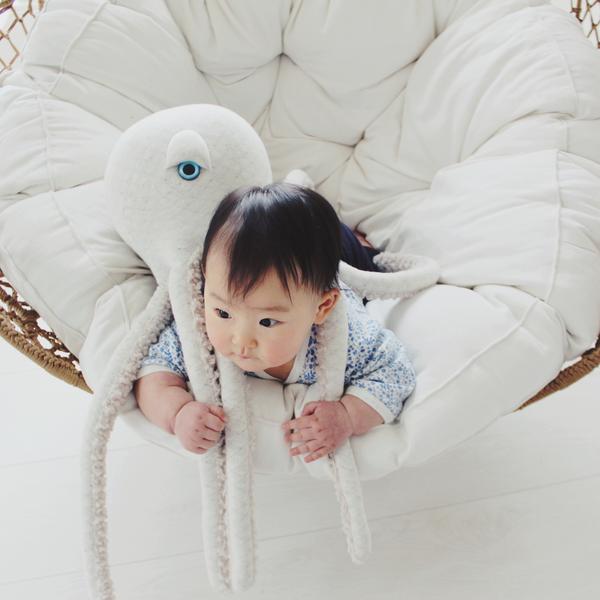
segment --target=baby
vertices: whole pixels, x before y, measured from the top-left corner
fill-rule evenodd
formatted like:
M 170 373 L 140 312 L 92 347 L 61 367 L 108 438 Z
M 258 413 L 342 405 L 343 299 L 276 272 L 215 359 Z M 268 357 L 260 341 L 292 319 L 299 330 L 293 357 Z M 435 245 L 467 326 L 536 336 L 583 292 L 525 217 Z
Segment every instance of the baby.
M 393 333 L 370 317 L 356 293 L 337 279 L 339 259 L 363 269 L 378 270 L 371 260 L 375 250 L 362 245 L 347 227 L 341 223 L 331 204 L 318 193 L 308 188 L 288 183 L 274 183 L 261 187 L 239 188 L 225 197 L 214 212 L 205 237 L 201 265 L 207 335 L 215 350 L 235 363 L 248 376 L 278 380 L 284 383 L 315 384 L 317 355 L 316 334 L 342 295 L 346 299 L 348 318 L 348 344 L 344 394 L 339 401 L 319 401 L 306 404 L 301 416 L 281 424 L 285 441 L 300 443 L 289 451 L 291 455 L 305 454 L 305 463 L 331 453 L 352 435 L 360 435 L 379 424 L 392 422 L 399 414 L 406 399 L 415 389 L 416 375 L 405 349 Z M 185 449 L 201 455 L 218 442 L 228 418 L 222 407 L 195 400 L 188 390 L 186 372 L 176 324 L 172 319 L 143 360 L 134 385 L 134 393 L 140 409 L 149 420 L 177 437 Z

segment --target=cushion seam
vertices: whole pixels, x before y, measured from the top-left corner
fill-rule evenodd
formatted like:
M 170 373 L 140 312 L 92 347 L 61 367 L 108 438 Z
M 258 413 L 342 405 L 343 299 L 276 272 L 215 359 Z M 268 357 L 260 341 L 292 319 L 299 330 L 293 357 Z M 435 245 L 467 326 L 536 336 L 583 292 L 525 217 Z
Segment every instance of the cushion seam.
M 121 284 L 116 284 L 117 292 L 119 296 L 119 300 L 126 323 L 127 329 L 129 332 L 131 329 L 131 325 L 130 318 L 123 292 Z
M 79 41 L 90 24 L 95 21 L 98 15 L 107 4 L 109 4 L 108 0 L 100 3 L 92 15 L 86 20 L 78 33 L 73 38 L 67 47 L 64 53 L 59 69 L 59 71 L 54 81 L 49 88 L 47 93 L 52 94 L 62 76 L 63 76 L 66 61 L 76 43 Z
M 56 188 L 55 183 L 50 164 L 49 153 L 50 138 L 48 128 L 48 124 L 46 119 L 46 115 L 41 97 L 42 92 L 38 91 L 34 94 L 37 101 L 39 110 L 44 138 L 44 151 L 46 171 L 50 187 L 50 191 L 54 192 Z
M 556 32 L 553 28 L 545 27 L 540 23 L 548 21 L 546 16 L 543 13 L 538 16 L 542 19 L 535 18 L 534 25 L 543 30 L 542 33 L 545 40 L 550 39 L 555 47 L 558 55 L 559 55 L 563 64 L 572 88 L 574 96 L 574 105 L 573 116 L 576 116 L 579 112 L 579 98 L 574 81 L 572 72 L 568 62 L 555 36 Z M 533 8 L 529 8 L 529 10 L 536 10 Z
M 554 253 L 551 276 L 548 289 L 543 300 L 545 303 L 550 304 L 550 299 L 555 287 L 561 248 L 562 236 L 561 225 L 562 205 L 559 178 L 558 177 L 558 160 L 559 150 L 556 150 L 554 163 L 555 187 L 556 191 L 555 196 L 557 201 L 556 220 L 556 245 Z
M 521 328 L 524 323 L 535 306 L 542 301 L 537 298 L 533 297 L 532 302 L 518 322 L 504 334 L 491 342 L 477 353 L 472 356 L 469 360 L 465 362 L 453 373 L 421 399 L 415 408 L 419 407 L 432 396 L 445 387 L 465 371 L 483 355 L 506 339 L 513 335 L 514 332 Z
M 37 17 L 33 19 L 33 24 L 29 32 L 26 36 L 26 38 L 20 52 L 21 56 L 23 56 L 27 48 L 36 28 L 41 19 L 47 11 L 48 5 L 47 1 L 42 7 L 41 11 L 38 13 Z
M 48 179 L 51 187 L 50 192 L 54 206 L 59 214 L 67 225 L 71 234 L 84 254 L 93 265 L 102 272 L 107 279 L 112 283 L 112 288 L 117 288 L 117 292 L 119 296 L 119 300 L 128 328 L 130 328 L 130 319 L 120 282 L 115 280 L 109 270 L 96 260 L 92 253 L 90 253 L 74 227 L 72 222 L 65 214 L 56 198 L 56 187 L 52 172 L 50 165 L 49 152 L 48 152 L 50 141 L 43 103 L 41 99 L 41 92 L 36 92 L 35 95 L 37 99 L 42 123 L 42 127 L 45 139 L 46 170 L 48 174 Z M 81 336 L 85 338 L 82 332 L 79 332 Z M 41 297 L 37 291 L 35 292 Z M 62 322 L 62 319 L 57 319 Z

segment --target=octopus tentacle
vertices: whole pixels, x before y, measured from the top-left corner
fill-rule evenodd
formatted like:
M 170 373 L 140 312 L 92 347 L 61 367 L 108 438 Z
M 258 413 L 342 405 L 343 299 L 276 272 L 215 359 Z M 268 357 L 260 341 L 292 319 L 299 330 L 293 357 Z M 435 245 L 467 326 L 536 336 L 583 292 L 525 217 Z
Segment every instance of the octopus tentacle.
M 328 456 L 328 465 L 331 478 L 332 477 L 341 512 L 342 528 L 346 536 L 348 551 L 354 563 L 361 564 L 366 560 L 371 551 L 371 535 L 362 495 L 362 489 L 352 448 L 348 439 L 336 451 Z M 340 298 L 327 320 L 318 328 L 317 341 L 319 361 L 317 368 L 317 380 L 316 385 L 320 386 L 319 397 L 328 400 L 339 400 L 343 394 L 344 386 L 345 367 L 347 358 L 348 328 L 347 310 L 344 297 Z
M 389 252 L 382 252 L 374 256 L 373 262 L 384 271 L 380 272 L 361 270 L 340 260 L 339 269 L 340 277 L 361 296 L 370 300 L 382 299 L 407 298 L 413 296 L 419 291 L 436 283 L 440 275 L 440 266 L 434 259 L 426 256 L 402 254 Z
M 108 364 L 102 381 L 95 393 L 85 430 L 81 467 L 84 519 L 86 523 L 84 530 L 84 561 L 91 597 L 95 600 L 115 600 L 114 586 L 111 578 L 108 557 L 106 489 L 106 458 L 108 441 L 117 416 L 127 400 L 136 374 L 151 343 L 155 342 L 161 331 L 172 317 L 167 292 L 159 286 L 151 298 L 145 311 L 133 323 L 129 332 L 117 348 Z
M 206 500 L 204 515 L 207 525 L 205 529 L 205 544 L 212 544 L 218 565 L 209 563 L 209 571 L 213 571 L 213 578 L 224 589 L 239 591 L 250 587 L 254 580 L 256 568 L 256 549 L 254 515 L 252 449 L 255 430 L 247 395 L 247 379 L 239 368 L 225 357 L 217 357 L 207 336 L 204 312 L 204 297 L 201 290 L 200 251 L 192 256 L 188 266 L 187 277 L 195 325 L 187 330 L 194 331 L 193 342 L 200 347 L 199 351 L 205 359 L 193 363 L 205 365 L 204 373 L 212 389 L 213 400 L 223 406 L 229 417 L 222 443 L 216 449 L 216 490 L 213 483 L 204 480 L 202 484 Z M 218 566 L 219 578 L 214 575 Z
M 208 339 L 204 321 L 204 308 L 199 289 L 200 280 L 192 265 L 199 261 L 201 247 L 193 254 L 188 264 L 172 269 L 169 280 L 169 291 L 175 319 L 177 323 L 192 395 L 199 401 L 221 405 L 221 395 L 218 370 L 213 348 Z M 203 544 L 209 580 L 213 588 L 220 591 L 230 590 L 228 538 L 226 507 L 226 449 L 223 442 L 213 446 L 210 450 L 199 456 L 198 465 L 200 474 L 202 501 L 202 524 Z

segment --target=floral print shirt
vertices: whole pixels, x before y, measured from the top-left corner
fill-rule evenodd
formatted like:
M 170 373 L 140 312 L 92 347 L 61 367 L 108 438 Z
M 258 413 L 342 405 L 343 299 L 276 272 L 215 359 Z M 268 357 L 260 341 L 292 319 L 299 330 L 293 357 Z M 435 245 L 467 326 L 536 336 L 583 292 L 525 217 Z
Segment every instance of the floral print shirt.
M 340 282 L 340 291 L 346 300 L 348 319 L 348 341 L 344 393 L 356 396 L 376 410 L 387 424 L 397 419 L 405 401 L 412 393 L 416 385 L 416 373 L 405 348 L 392 331 L 385 328 L 367 312 L 360 297 L 349 287 Z M 176 323 L 173 319 L 161 332 L 156 343 L 152 344 L 137 374 L 138 378 L 155 371 L 168 371 L 176 373 L 185 380 L 189 380 L 185 366 Z M 283 384 L 294 383 L 312 384 L 316 382 L 316 336 L 319 326 L 314 324 L 296 357 L 292 369 Z M 244 371 L 247 376 L 269 379 L 277 379 L 263 371 Z

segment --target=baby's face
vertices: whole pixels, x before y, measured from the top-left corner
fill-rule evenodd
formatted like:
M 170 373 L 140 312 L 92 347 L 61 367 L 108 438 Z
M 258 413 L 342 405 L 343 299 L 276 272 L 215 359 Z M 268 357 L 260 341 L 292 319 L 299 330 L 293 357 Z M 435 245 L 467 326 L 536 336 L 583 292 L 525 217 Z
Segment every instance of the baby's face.
M 273 269 L 269 272 L 261 284 L 257 285 L 243 300 L 230 298 L 227 291 L 227 280 L 228 268 L 225 255 L 219 247 L 212 247 L 207 257 L 205 279 L 205 314 L 207 334 L 214 348 L 221 354 L 227 357 L 245 371 L 261 371 L 285 365 L 295 358 L 313 323 L 325 321 L 323 301 L 335 304 L 337 298 L 329 299 L 327 293 L 323 296 L 315 294 L 290 282 L 291 301 Z

